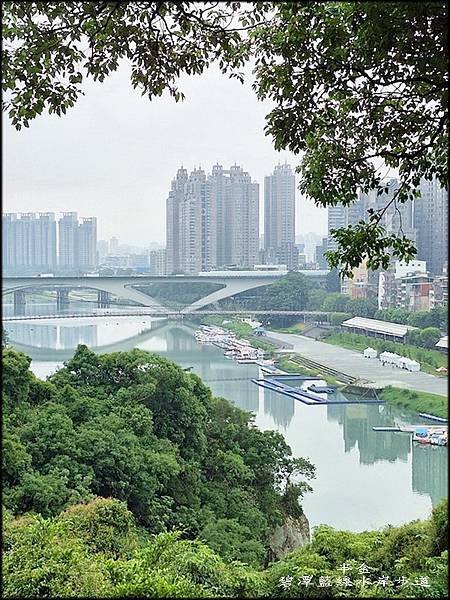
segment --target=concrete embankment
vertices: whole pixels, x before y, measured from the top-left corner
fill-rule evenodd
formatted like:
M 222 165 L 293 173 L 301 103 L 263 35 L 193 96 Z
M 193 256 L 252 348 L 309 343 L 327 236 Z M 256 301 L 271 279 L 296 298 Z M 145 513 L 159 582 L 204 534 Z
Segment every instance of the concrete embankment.
M 370 382 L 373 387 L 382 388 L 389 386 L 432 393 L 447 397 L 447 378 L 441 378 L 422 372 L 411 372 L 391 366 L 382 366 L 378 359 L 365 359 L 361 353 L 311 339 L 301 335 L 271 332 L 270 337 L 293 345 L 293 351 L 306 358 L 358 379 Z M 290 351 L 281 349 L 280 352 L 288 352 Z

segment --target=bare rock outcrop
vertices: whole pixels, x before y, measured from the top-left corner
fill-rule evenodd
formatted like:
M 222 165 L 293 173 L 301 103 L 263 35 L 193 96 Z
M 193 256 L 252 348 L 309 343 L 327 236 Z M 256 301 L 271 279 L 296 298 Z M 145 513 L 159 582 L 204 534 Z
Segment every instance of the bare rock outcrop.
M 310 529 L 308 520 L 303 513 L 300 517 L 296 518 L 288 516 L 283 524 L 276 527 L 269 536 L 269 561 L 281 559 L 298 548 L 304 546 L 310 542 Z

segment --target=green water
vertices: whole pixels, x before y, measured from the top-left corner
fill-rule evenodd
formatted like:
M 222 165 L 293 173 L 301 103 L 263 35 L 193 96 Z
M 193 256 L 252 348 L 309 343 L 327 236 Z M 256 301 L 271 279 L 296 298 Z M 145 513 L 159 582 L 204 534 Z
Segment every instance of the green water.
M 241 365 L 224 357 L 221 350 L 213 346 L 200 346 L 193 338 L 193 328 L 180 322 L 159 322 L 143 317 L 86 317 L 80 320 L 63 319 L 4 324 L 12 343 L 32 357 L 32 369 L 39 377 L 45 377 L 70 357 L 78 343 L 109 351 L 124 350 L 136 347 L 155 352 L 175 361 L 184 367 L 191 367 L 210 386 L 214 393 L 230 400 L 243 409 L 253 412 L 258 428 L 281 431 L 296 456 L 308 457 L 317 468 L 317 477 L 312 483 L 314 491 L 303 500 L 304 510 L 312 526 L 325 523 L 335 527 L 356 531 L 379 528 L 389 523 L 394 525 L 429 516 L 432 507 L 447 494 L 447 448 L 413 445 L 409 434 L 373 432 L 372 426 L 391 425 L 400 419 L 405 423 L 415 423 L 421 421 L 408 412 L 380 405 L 349 405 L 310 406 L 257 386 L 250 379 L 261 376 L 257 365 Z

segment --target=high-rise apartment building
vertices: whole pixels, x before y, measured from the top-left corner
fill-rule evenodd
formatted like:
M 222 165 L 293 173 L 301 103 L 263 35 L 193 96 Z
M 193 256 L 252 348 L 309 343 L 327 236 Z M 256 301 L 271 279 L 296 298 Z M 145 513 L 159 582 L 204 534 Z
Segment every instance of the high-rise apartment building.
M 53 269 L 57 264 L 57 240 L 55 214 L 50 212 L 46 213 L 40 213 L 34 224 L 35 233 L 34 244 L 35 264 L 45 268 Z
M 264 184 L 264 244 L 267 256 L 274 254 L 279 262 L 287 265 L 290 270 L 298 265 L 298 252 L 295 247 L 295 177 L 290 165 L 286 164 L 276 166 L 272 175 L 265 177 Z
M 377 211 L 389 205 L 382 217 L 380 223 L 386 230 L 390 234 L 403 234 L 414 242 L 416 238 L 416 233 L 414 228 L 413 211 L 413 202 L 409 201 L 405 203 L 396 202 L 392 202 L 394 196 L 398 190 L 400 184 L 397 179 L 390 179 L 385 184 L 382 193 L 378 194 L 376 189 L 366 193 L 360 192 L 356 201 L 348 206 L 338 205 L 328 207 L 328 250 L 335 250 L 337 247 L 337 243 L 330 235 L 330 230 L 357 224 L 361 220 L 368 221 L 368 214 L 367 212 L 370 208 Z
M 333 251 L 337 249 L 337 242 L 331 235 L 331 229 L 337 229 L 357 224 L 360 220 L 364 220 L 366 216 L 366 209 L 367 197 L 363 194 L 359 194 L 355 201 L 351 204 L 345 206 L 341 204 L 328 207 L 328 227 L 327 250 Z
M 178 214 L 179 256 L 179 270 L 184 273 L 197 273 L 203 270 L 209 256 L 207 244 L 208 232 L 208 210 L 206 194 L 206 176 L 204 170 L 194 168 L 188 179 L 183 197 L 179 203 Z
M 97 264 L 97 221 L 96 217 L 91 217 L 87 218 L 82 218 L 81 222 L 78 226 L 78 267 L 84 271 L 93 269 Z
M 225 212 L 223 216 L 225 220 L 229 220 L 229 230 L 231 230 L 231 249 L 230 264 L 245 268 L 252 268 L 258 261 L 259 237 L 259 184 L 252 181 L 250 175 L 239 166 L 235 165 L 230 167 L 230 171 L 224 171 L 230 178 L 230 210 Z
M 109 245 L 107 241 L 105 240 L 99 240 L 97 243 L 97 251 L 98 263 L 101 264 L 109 253 Z
M 58 242 L 59 254 L 58 261 L 60 267 L 74 268 L 78 268 L 78 216 L 76 212 L 65 212 L 58 223 L 58 228 L 59 238 Z
M 95 217 L 83 218 L 79 224 L 77 212 L 68 212 L 63 214 L 58 223 L 59 241 L 58 239 L 59 255 L 58 260 L 59 266 L 65 269 L 75 269 L 83 271 L 88 271 L 96 267 L 97 263 L 97 220 Z
M 431 181 L 423 179 L 420 184 L 420 197 L 414 201 L 414 226 L 417 232 L 417 259 L 426 261 L 428 270 L 431 275 L 438 276 L 442 275 L 444 266 L 448 259 L 448 193 L 434 177 Z
M 231 181 L 229 171 L 224 170 L 222 165 L 217 164 L 213 166 L 211 175 L 208 178 L 208 195 L 211 203 L 211 207 L 214 207 L 214 211 L 216 222 L 216 240 L 215 247 L 216 256 L 215 265 L 221 267 L 232 264 L 232 255 L 231 251 L 232 239 L 232 217 L 231 212 L 232 208 L 231 203 Z
M 117 237 L 113 236 L 110 240 L 109 245 L 109 254 L 116 255 L 118 254 L 119 246 L 119 241 Z
M 169 274 L 178 272 L 193 273 L 234 265 L 245 268 L 251 268 L 258 260 L 259 230 L 259 187 L 243 169 L 236 165 L 225 171 L 221 165 L 215 165 L 208 178 L 202 169 L 196 169 L 188 176 L 186 169 L 179 169 L 171 187 L 167 201 L 166 227 L 167 239 L 167 270 Z
M 177 172 L 175 179 L 172 181 L 171 188 L 166 203 L 166 254 L 167 270 L 168 274 L 176 273 L 180 273 L 180 227 L 179 223 L 180 217 L 180 205 L 183 201 L 187 192 L 187 183 L 188 177 L 187 170 L 182 167 Z
M 2 237 L 3 259 L 3 267 L 8 270 L 23 267 L 31 267 L 33 259 L 32 252 L 33 245 L 32 240 L 31 219 L 29 214 L 21 214 L 9 213 L 2 216 Z
M 166 260 L 166 249 L 162 249 L 152 250 L 149 253 L 149 274 L 157 276 L 163 276 L 167 275 Z
M 413 218 L 414 204 L 411 200 L 403 203 L 394 200 L 394 196 L 398 191 L 400 183 L 397 179 L 393 178 L 386 182 L 383 192 L 378 195 L 375 189 L 366 194 L 361 195 L 365 203 L 364 208 L 366 215 L 363 219 L 367 220 L 367 211 L 370 207 L 376 211 L 387 207 L 380 222 L 388 234 L 403 235 L 415 242 L 416 238 L 416 232 L 414 228 L 414 220 Z
M 14 259 L 14 239 L 12 233 L 14 226 L 14 222 L 16 218 L 16 214 L 11 213 L 7 213 L 2 215 L 2 265 L 4 270 L 12 266 Z
M 328 238 L 323 236 L 321 244 L 316 245 L 315 250 L 314 260 L 320 269 L 328 269 L 329 267 L 328 262 L 324 255 L 328 248 Z
M 3 266 L 7 271 L 21 269 L 37 271 L 56 267 L 56 225 L 54 213 L 39 213 L 37 217 L 34 213 L 6 213 L 2 219 L 3 239 L 2 243 L 3 253 Z

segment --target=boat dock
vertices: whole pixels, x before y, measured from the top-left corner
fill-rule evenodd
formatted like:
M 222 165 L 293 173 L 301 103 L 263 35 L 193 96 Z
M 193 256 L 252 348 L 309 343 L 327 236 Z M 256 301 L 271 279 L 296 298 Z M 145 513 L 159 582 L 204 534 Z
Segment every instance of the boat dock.
M 448 429 L 447 425 L 431 425 L 419 424 L 417 425 L 403 425 L 387 427 L 383 426 L 373 427 L 372 430 L 379 432 L 407 433 L 413 436 L 413 441 L 425 444 L 429 444 L 439 446 L 448 446 Z
M 287 385 L 281 381 L 276 380 L 285 378 L 307 381 L 321 378 L 297 375 L 282 376 L 262 379 L 251 379 L 252 382 L 259 386 L 274 392 L 282 394 L 300 401 L 308 405 L 352 404 L 384 404 L 386 401 L 380 400 L 375 391 L 375 400 L 353 400 L 343 397 L 346 399 L 334 399 L 334 390 L 331 398 L 329 398 L 327 392 L 311 390 L 311 387 L 305 390 Z M 331 388 L 327 386 L 328 393 Z
M 258 361 L 263 361 L 264 355 L 264 351 L 258 348 L 253 347 L 250 342 L 244 339 L 238 339 L 234 333 L 217 326 L 213 326 L 201 325 L 199 329 L 194 332 L 194 337 L 198 343 L 208 345 L 213 345 L 223 350 L 226 358 L 233 359 L 242 364 L 263 364 Z
M 425 413 L 418 413 L 418 416 L 424 418 L 447 424 L 448 422 L 448 420 L 443 418 Z

